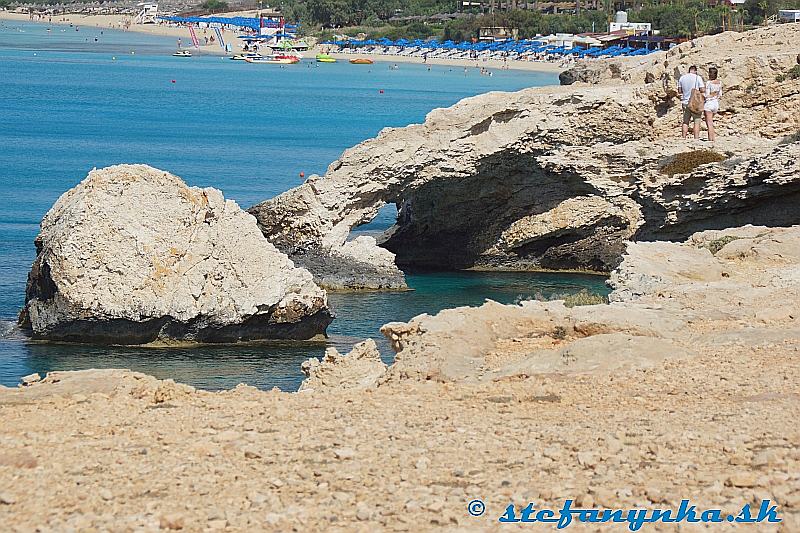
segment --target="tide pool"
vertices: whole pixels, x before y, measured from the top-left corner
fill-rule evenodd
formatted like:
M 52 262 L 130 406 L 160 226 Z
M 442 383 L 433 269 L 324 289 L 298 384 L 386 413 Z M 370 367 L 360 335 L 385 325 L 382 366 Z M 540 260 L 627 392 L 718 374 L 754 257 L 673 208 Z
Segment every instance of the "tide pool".
M 86 176 L 89 169 L 120 163 L 144 163 L 175 173 L 191 185 L 216 187 L 245 208 L 301 183 L 300 174 L 322 173 L 343 150 L 377 134 L 383 128 L 421 122 L 431 109 L 448 106 L 467 96 L 496 90 L 509 91 L 558 82 L 555 74 L 497 70 L 492 77 L 482 76 L 474 69 L 403 64 L 395 71 L 388 65 L 318 64 L 308 59 L 296 66 L 254 65 L 212 56 L 175 58 L 173 39 L 86 27 L 77 30 L 61 26 L 0 21 L 0 117 L 0 338 L 0 385 L 14 385 L 25 373 L 96 367 L 130 368 L 208 388 L 224 388 L 243 382 L 262 387 L 296 388 L 301 377 L 298 366 L 303 359 L 323 354 L 324 344 L 287 344 L 186 349 L 140 349 L 54 345 L 28 342 L 11 326 L 24 299 L 25 278 L 35 253 L 32 243 L 42 216 L 59 196 Z M 604 293 L 603 278 L 561 274 L 426 273 L 409 276 L 412 293 L 331 294 L 331 304 L 338 317 L 330 327 L 331 343 L 343 349 L 368 336 L 378 338 L 381 324 L 448 307 L 480 304 L 486 297 L 507 303 L 521 298 L 573 292 L 582 288 Z M 393 223 L 389 210 L 365 229 L 380 230 Z M 381 345 L 388 360 L 391 355 L 385 342 Z

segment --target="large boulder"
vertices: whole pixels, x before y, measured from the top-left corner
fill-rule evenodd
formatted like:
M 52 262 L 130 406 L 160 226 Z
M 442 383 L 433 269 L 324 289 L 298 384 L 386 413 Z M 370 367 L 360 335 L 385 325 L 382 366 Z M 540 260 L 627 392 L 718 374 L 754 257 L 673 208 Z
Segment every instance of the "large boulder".
M 307 339 L 323 333 L 332 318 L 327 308 L 326 292 L 316 286 L 309 271 L 297 267 L 262 236 L 254 219 L 216 189 L 189 187 L 177 176 L 143 165 L 120 165 L 90 172 L 81 183 L 61 196 L 44 218 L 36 241 L 37 257 L 29 274 L 25 306 L 20 315 L 20 323 L 36 338 L 83 342 L 134 344 L 162 341 L 231 342 L 270 339 Z

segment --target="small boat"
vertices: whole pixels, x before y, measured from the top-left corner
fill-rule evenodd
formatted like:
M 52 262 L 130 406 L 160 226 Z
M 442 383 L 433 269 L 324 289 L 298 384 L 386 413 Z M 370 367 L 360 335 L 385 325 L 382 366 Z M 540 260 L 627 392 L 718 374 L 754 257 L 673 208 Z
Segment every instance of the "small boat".
M 262 54 L 256 53 L 247 53 L 243 54 L 238 54 L 229 58 L 232 60 L 236 60 L 245 61 L 248 59 L 253 59 L 258 60 L 263 58 Z
M 364 58 L 359 58 L 357 59 L 351 59 L 349 62 L 352 64 L 361 64 L 370 65 L 374 63 L 373 60 Z
M 179 50 L 172 54 L 172 55 L 176 57 L 192 57 L 191 51 L 187 50 Z
M 263 57 L 259 59 L 253 58 L 246 58 L 245 61 L 249 63 L 258 64 L 294 64 L 299 63 L 300 59 L 294 56 L 277 55 L 275 56 L 269 56 Z
M 316 61 L 322 63 L 334 63 L 338 60 L 327 54 L 321 53 L 316 55 Z

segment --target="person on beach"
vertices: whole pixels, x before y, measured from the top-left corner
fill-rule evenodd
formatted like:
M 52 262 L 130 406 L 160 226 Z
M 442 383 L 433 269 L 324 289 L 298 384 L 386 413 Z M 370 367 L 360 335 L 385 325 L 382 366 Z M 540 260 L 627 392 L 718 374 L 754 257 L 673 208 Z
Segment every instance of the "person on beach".
M 708 131 L 708 140 L 714 143 L 716 136 L 714 122 L 714 118 L 719 109 L 720 98 L 722 97 L 722 85 L 720 80 L 718 80 L 718 69 L 714 67 L 710 67 L 708 73 L 709 80 L 706 85 L 705 94 L 704 113 Z
M 678 81 L 677 88 L 681 101 L 683 114 L 682 117 L 682 138 L 687 138 L 690 121 L 693 123 L 693 133 L 695 139 L 699 139 L 701 114 L 697 113 L 693 113 L 689 108 L 689 102 L 692 90 L 695 89 L 702 92 L 705 87 L 703 80 L 697 73 L 697 67 L 693 65 L 690 68 L 688 73 L 681 76 Z

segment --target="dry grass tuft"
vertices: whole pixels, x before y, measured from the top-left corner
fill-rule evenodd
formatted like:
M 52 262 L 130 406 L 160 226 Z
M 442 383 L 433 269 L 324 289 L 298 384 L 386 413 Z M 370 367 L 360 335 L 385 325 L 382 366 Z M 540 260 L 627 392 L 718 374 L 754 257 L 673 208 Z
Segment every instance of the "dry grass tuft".
M 660 169 L 661 172 L 670 176 L 677 174 L 685 174 L 690 172 L 702 165 L 706 164 L 719 162 L 725 160 L 726 156 L 710 150 L 695 150 L 697 151 L 686 152 L 678 154 L 669 159 Z

